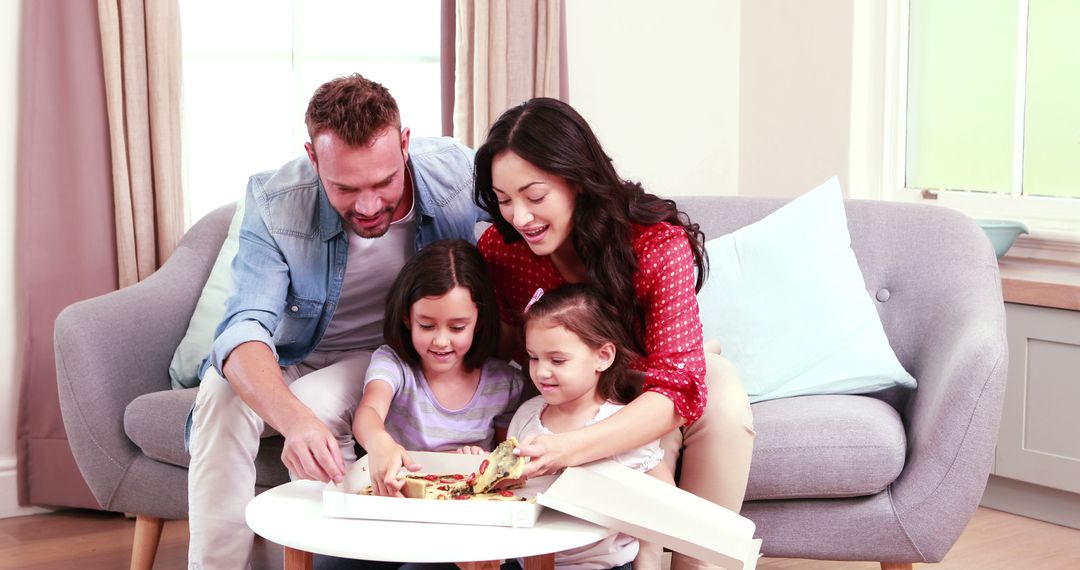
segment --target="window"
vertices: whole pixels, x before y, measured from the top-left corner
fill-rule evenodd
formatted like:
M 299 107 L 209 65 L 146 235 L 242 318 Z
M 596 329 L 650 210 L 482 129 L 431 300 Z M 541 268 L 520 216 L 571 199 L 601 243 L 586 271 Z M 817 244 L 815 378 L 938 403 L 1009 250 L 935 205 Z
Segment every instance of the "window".
M 401 109 L 403 126 L 409 126 L 415 135 L 441 135 L 440 26 L 440 0 L 410 0 L 406 2 L 382 2 L 371 0 L 184 0 L 180 3 L 183 46 L 185 182 L 189 224 L 220 205 L 243 198 L 249 175 L 276 167 L 304 153 L 302 145 L 308 138 L 303 119 L 309 97 L 317 86 L 334 77 L 355 72 L 385 85 L 394 95 Z
M 1080 5 L 1076 0 L 906 0 L 892 17 L 897 40 L 895 49 L 896 94 L 892 135 L 892 172 L 892 198 L 907 200 L 937 199 L 942 205 L 958 208 L 975 217 L 1017 219 L 1027 223 L 1033 235 L 1045 240 L 1080 242 L 1080 103 Z

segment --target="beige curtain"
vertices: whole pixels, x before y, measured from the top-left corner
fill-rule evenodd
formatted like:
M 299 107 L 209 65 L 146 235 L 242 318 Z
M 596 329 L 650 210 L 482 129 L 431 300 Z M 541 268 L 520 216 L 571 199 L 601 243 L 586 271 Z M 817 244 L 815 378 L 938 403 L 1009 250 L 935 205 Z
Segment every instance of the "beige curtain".
M 98 14 L 101 38 L 111 150 L 119 281 L 120 288 L 135 283 L 152 274 L 169 256 L 182 235 L 184 217 L 181 180 L 180 89 L 182 60 L 178 0 L 98 0 Z
M 490 124 L 507 108 L 535 96 L 543 96 L 566 99 L 562 82 L 564 54 L 562 15 L 562 0 L 456 0 L 456 42 L 454 136 L 463 143 L 474 148 L 483 142 Z

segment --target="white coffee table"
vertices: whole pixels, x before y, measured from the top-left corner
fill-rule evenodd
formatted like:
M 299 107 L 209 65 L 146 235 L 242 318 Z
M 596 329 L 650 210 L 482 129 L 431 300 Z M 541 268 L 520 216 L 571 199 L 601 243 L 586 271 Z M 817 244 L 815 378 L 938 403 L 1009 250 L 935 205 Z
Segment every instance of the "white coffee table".
M 322 483 L 314 481 L 293 481 L 267 491 L 255 497 L 246 507 L 246 523 L 256 534 L 285 547 L 285 570 L 307 570 L 311 568 L 313 553 L 356 559 L 409 562 L 456 562 L 463 570 L 480 570 L 497 569 L 501 559 L 525 558 L 526 570 L 549 570 L 554 567 L 553 553 L 590 544 L 611 535 L 614 531 L 550 509 L 542 512 L 534 527 L 524 528 L 403 522 L 325 517 L 322 511 Z

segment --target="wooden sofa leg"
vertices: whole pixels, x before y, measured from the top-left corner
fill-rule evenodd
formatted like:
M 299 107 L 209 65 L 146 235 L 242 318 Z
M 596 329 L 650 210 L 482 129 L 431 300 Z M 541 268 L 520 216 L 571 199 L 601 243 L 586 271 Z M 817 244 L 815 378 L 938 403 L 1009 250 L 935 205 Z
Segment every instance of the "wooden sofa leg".
M 913 570 L 913 563 L 902 563 L 880 562 L 881 570 Z
M 160 518 L 146 515 L 137 515 L 136 522 L 130 570 L 148 570 L 152 569 L 163 528 L 164 520 Z

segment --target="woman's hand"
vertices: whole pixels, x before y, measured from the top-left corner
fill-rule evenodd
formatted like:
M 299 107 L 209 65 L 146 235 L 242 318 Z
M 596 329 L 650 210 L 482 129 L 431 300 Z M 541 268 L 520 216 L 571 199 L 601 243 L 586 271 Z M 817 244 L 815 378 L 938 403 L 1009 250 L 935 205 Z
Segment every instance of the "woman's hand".
M 529 458 L 523 472 L 523 477 L 530 477 L 546 475 L 558 472 L 566 467 L 575 465 L 571 461 L 568 443 L 566 438 L 558 435 L 536 434 L 529 437 L 514 450 L 514 454 Z
M 390 438 L 388 443 L 375 446 L 368 452 L 368 462 L 374 494 L 378 496 L 402 496 L 401 491 L 404 485 L 404 479 L 398 477 L 398 472 L 403 467 L 412 472 L 420 471 L 421 466 L 412 461 L 406 450 Z
M 465 446 L 454 451 L 454 453 L 474 455 L 485 455 L 490 453 L 478 446 Z

